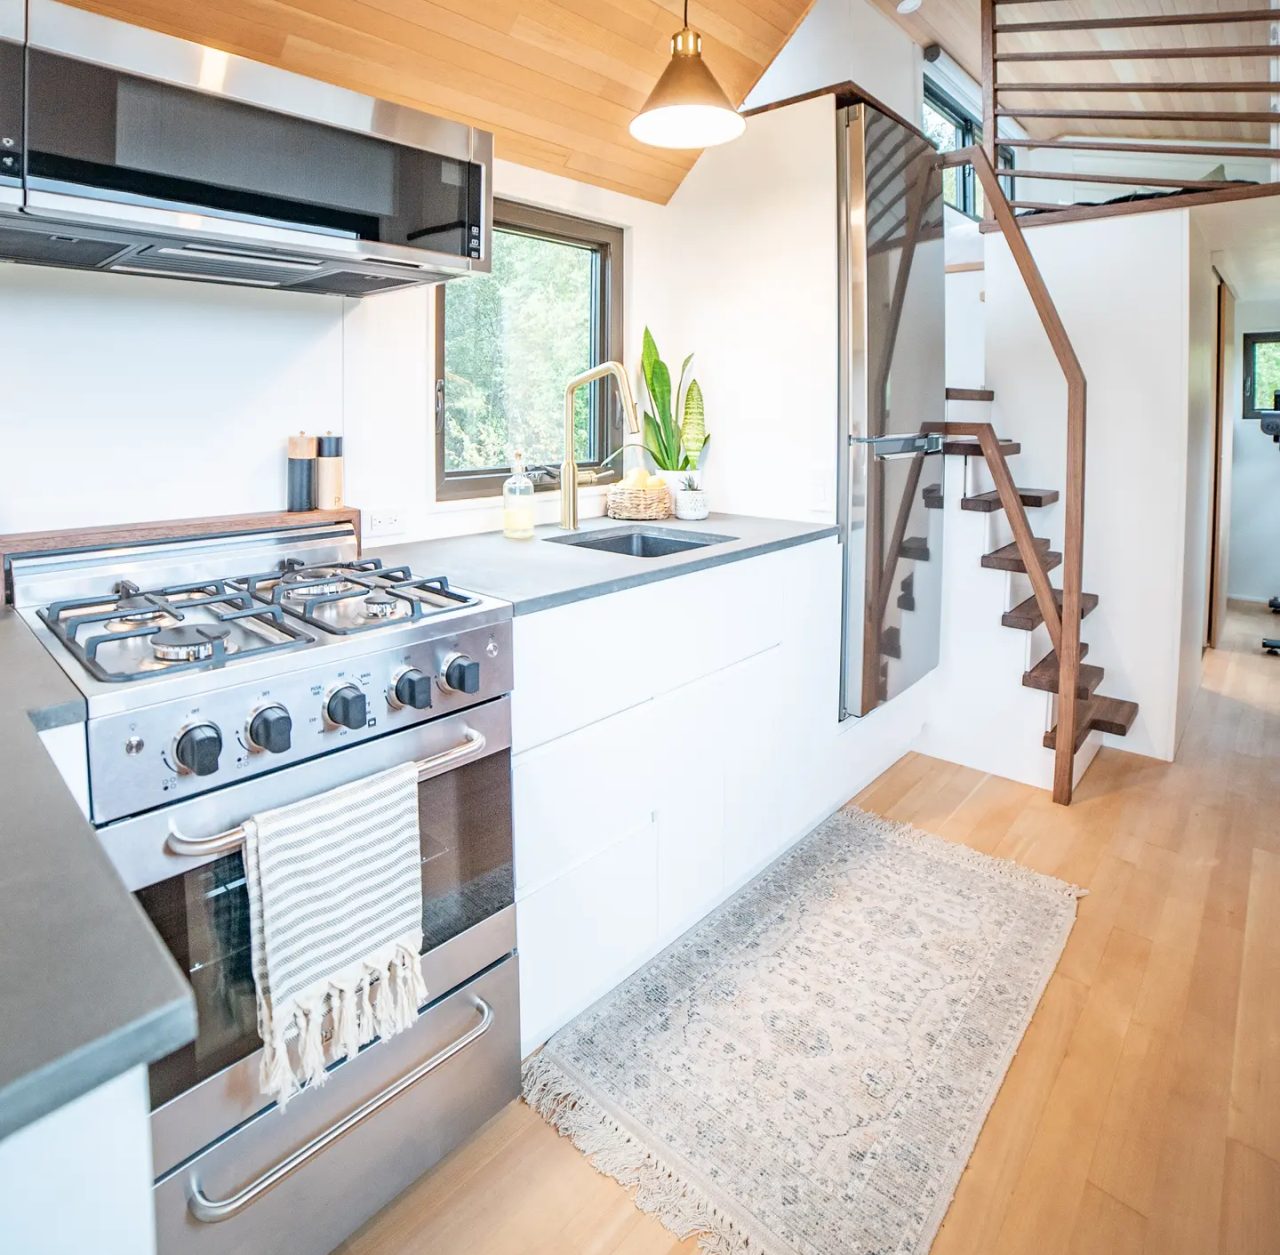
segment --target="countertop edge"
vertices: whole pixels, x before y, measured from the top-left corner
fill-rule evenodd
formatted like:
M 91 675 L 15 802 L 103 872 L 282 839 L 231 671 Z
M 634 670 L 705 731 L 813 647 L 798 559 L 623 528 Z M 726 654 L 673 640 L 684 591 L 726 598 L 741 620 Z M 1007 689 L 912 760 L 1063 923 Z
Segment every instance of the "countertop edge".
M 746 545 L 736 549 L 725 549 L 709 545 L 704 553 L 675 565 L 668 565 L 637 571 L 626 576 L 606 578 L 597 582 L 541 596 L 512 600 L 513 614 L 519 616 L 534 613 L 657 582 L 810 543 L 839 535 L 838 526 L 817 525 L 812 531 Z
M 31 1071 L 0 1090 L 0 1141 L 56 1111 L 137 1066 L 144 1066 L 173 1052 L 193 1040 L 197 1029 L 194 1000 L 189 994 L 177 997 L 150 1013 L 47 1063 L 44 1067 Z

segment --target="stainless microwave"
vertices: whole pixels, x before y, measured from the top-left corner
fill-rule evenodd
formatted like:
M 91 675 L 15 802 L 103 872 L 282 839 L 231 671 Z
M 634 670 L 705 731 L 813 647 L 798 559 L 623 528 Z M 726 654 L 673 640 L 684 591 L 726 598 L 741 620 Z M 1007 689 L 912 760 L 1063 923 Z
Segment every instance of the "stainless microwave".
M 355 296 L 460 276 L 490 269 L 493 141 L 484 131 L 51 0 L 0 0 L 0 260 Z

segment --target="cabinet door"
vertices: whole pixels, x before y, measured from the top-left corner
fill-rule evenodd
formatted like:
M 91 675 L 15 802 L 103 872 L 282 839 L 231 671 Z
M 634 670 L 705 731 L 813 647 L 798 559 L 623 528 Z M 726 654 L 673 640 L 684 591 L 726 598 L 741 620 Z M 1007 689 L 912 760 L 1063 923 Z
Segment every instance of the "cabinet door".
M 513 760 L 513 794 L 516 896 L 518 900 L 625 836 L 648 825 L 657 800 L 652 796 L 658 735 L 653 702 L 647 702 L 516 756 Z
M 657 827 L 651 819 L 603 851 L 525 897 L 517 906 L 517 937 L 520 957 L 522 1056 L 537 1048 L 553 1033 L 639 967 L 653 953 L 657 942 Z
M 659 930 L 663 944 L 674 939 L 720 902 L 724 894 L 724 804 L 725 750 L 724 720 L 728 697 L 734 685 L 748 680 L 738 676 L 745 664 L 737 665 L 665 695 L 653 703 L 655 722 L 662 732 L 655 742 L 654 762 L 649 782 L 658 816 L 658 862 Z

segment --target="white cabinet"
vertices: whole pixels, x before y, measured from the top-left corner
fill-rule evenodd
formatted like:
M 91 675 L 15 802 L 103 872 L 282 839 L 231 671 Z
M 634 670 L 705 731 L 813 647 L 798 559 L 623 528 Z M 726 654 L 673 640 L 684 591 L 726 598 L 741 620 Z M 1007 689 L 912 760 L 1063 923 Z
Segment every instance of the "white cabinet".
M 839 565 L 834 538 L 515 619 L 516 688 L 513 698 L 513 760 L 517 922 L 521 962 L 522 1038 L 526 1053 L 698 921 L 799 837 L 814 806 L 812 781 L 823 757 L 814 747 L 836 734 Z

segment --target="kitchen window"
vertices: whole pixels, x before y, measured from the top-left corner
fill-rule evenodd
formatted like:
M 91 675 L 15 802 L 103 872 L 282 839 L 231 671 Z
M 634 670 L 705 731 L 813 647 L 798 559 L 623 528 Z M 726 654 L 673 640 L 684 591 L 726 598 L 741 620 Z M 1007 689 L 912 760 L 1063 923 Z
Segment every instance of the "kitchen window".
M 1244 336 L 1244 418 L 1257 419 L 1274 414 L 1277 408 L 1277 399 L 1280 395 L 1280 331 L 1260 333 L 1249 333 Z
M 518 449 L 538 488 L 556 488 L 555 470 L 563 459 L 564 389 L 570 378 L 601 362 L 621 357 L 623 338 L 622 302 L 623 230 L 509 202 L 495 201 L 491 273 L 440 285 L 436 309 L 436 479 L 438 500 L 498 494 Z M 576 458 L 580 467 L 599 468 L 622 446 L 622 419 L 610 386 L 606 380 L 579 391 L 575 400 Z
M 977 119 L 930 81 L 926 80 L 924 89 L 923 130 L 941 153 L 982 144 L 982 129 Z M 943 172 L 944 203 L 969 216 L 980 219 L 986 216 L 985 195 L 972 166 L 967 165 L 960 167 L 948 167 Z M 1013 166 L 1013 149 L 1001 146 L 998 153 L 998 165 Z M 1010 178 L 1003 183 L 1006 197 L 1014 199 L 1014 180 Z

